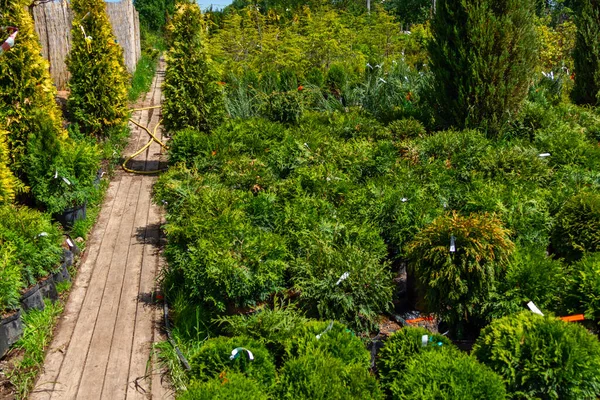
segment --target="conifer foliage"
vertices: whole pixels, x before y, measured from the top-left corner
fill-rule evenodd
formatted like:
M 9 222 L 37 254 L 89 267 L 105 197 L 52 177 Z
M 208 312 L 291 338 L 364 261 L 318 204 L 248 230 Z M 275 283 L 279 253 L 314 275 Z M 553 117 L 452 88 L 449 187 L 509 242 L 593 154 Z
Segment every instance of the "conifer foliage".
M 439 0 L 432 26 L 434 38 L 430 44 L 431 67 L 436 79 L 435 97 L 439 123 L 444 126 L 467 127 L 482 127 L 495 131 L 520 109 L 532 81 L 532 74 L 535 70 L 537 41 L 534 20 L 534 0 Z
M 578 104 L 587 104 L 591 105 L 600 104 L 600 0 L 582 0 L 577 18 L 577 29 L 576 46 L 574 51 L 575 73 L 575 85 L 572 96 L 574 101 Z
M 225 108 L 222 92 L 217 83 L 218 79 L 210 67 L 208 58 L 202 42 L 202 17 L 200 9 L 196 3 L 182 2 L 178 6 L 172 22 L 172 31 L 171 44 L 167 56 L 168 63 L 163 88 L 165 99 L 163 110 L 164 124 L 167 130 L 175 131 L 187 128 L 191 128 L 207 132 L 217 127 L 223 120 L 225 113 Z
M 106 11 L 104 0 L 74 0 L 70 3 L 74 13 L 72 29 L 72 48 L 67 61 L 71 77 L 69 82 L 70 96 L 67 104 L 72 121 L 78 123 L 82 131 L 100 137 L 107 134 L 107 128 L 119 126 L 125 123 L 128 114 L 127 107 L 127 84 L 128 77 L 125 69 L 122 49 L 115 40 Z
M 8 167 L 8 148 L 6 142 L 6 133 L 0 126 L 0 205 L 12 201 L 15 191 L 16 179 Z
M 55 96 L 56 92 L 48 72 L 48 64 L 41 55 L 41 48 L 34 27 L 33 20 L 25 7 L 31 2 L 24 0 L 0 0 L 0 27 L 15 27 L 19 30 L 13 48 L 0 55 L 0 122 L 9 133 L 7 140 L 10 158 L 9 165 L 14 174 L 27 184 L 26 165 L 28 136 L 36 124 L 37 115 L 44 114 L 50 122 L 51 128 L 47 133 L 52 135 L 54 139 L 64 138 L 66 134 L 61 128 L 61 114 L 55 102 Z M 8 37 L 8 32 L 6 28 L 0 28 L 0 42 Z

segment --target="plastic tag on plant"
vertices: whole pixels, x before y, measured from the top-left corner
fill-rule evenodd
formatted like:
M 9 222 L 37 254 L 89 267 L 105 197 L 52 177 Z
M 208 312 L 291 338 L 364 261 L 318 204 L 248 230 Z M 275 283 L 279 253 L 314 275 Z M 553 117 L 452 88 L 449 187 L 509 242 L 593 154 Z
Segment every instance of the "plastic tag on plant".
M 18 29 L 14 27 L 7 27 L 4 29 L 10 29 L 14 30 L 12 34 L 0 45 L 0 54 L 1 54 L 9 50 L 14 46 L 16 37 L 18 33 Z
M 62 178 L 62 179 L 66 184 L 70 186 L 71 184 L 71 183 L 67 178 L 63 177 Z
M 54 179 L 57 179 L 58 177 L 58 170 L 55 170 Z
M 543 153 L 539 154 L 540 159 L 541 158 L 545 158 L 551 156 L 551 154 L 549 153 Z
M 71 248 L 75 246 L 74 245 L 72 241 L 68 238 L 66 240 L 67 245 Z
M 542 316 L 544 315 L 538 307 L 531 301 L 527 303 L 528 308 L 534 313 Z
M 456 247 L 455 238 L 452 234 L 450 242 L 450 246 L 449 251 L 452 253 L 456 252 Z
M 429 341 L 429 339 L 428 335 L 422 335 L 421 339 L 421 343 L 422 347 L 426 347 Z
M 332 320 L 324 331 L 317 335 L 316 334 L 316 339 L 318 340 L 326 333 L 332 329 L 334 322 L 333 320 Z
M 403 197 L 401 200 L 401 202 L 407 202 L 408 200 L 408 198 Z
M 48 235 L 48 233 L 46 232 L 42 232 L 40 233 L 35 237 L 47 237 Z
M 249 350 L 242 347 L 237 347 L 239 348 L 235 348 L 231 353 L 230 360 L 233 360 L 239 357 L 240 352 L 245 351 L 247 352 L 249 360 L 251 361 L 255 360 L 254 359 L 253 353 Z
M 349 272 L 345 272 L 338 280 L 336 283 L 336 286 L 338 286 L 338 285 L 349 277 Z

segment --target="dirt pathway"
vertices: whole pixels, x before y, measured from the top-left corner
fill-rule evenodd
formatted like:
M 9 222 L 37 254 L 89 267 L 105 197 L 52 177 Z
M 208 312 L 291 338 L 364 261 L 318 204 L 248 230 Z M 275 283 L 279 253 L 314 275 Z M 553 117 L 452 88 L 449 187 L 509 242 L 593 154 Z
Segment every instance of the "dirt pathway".
M 46 358 L 43 371 L 39 378 L 31 399 L 165 399 L 172 397 L 163 383 L 158 368 L 150 361 L 152 343 L 163 340 L 159 330 L 161 309 L 153 305 L 152 299 L 156 286 L 155 279 L 161 265 L 159 253 L 161 210 L 151 202 L 151 188 L 157 177 L 128 174 L 119 169 L 110 184 L 98 221 L 89 238 L 79 271 Z M 128 165 L 137 170 L 155 170 L 164 158 L 159 145 L 155 144 Z M 165 64 L 161 61 L 151 89 L 138 108 L 160 105 Z M 132 118 L 151 129 L 159 122 L 160 109 L 137 111 Z M 125 155 L 131 154 L 147 142 L 148 134 L 131 124 L 132 134 Z

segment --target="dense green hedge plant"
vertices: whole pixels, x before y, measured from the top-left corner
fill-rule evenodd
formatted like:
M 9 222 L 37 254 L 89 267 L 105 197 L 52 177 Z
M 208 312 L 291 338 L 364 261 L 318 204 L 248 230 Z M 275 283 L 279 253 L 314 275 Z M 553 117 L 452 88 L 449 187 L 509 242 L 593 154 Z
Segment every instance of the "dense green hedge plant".
M 171 22 L 172 26 L 171 43 L 166 56 L 168 62 L 163 87 L 165 99 L 163 106 L 163 113 L 164 123 L 167 130 L 174 131 L 189 128 L 207 132 L 215 128 L 223 121 L 225 114 L 225 108 L 222 92 L 217 83 L 218 79 L 211 67 L 209 58 L 204 47 L 202 36 L 203 24 L 202 15 L 198 5 L 192 2 L 184 1 L 179 4 Z
M 537 41 L 534 20 L 534 0 L 439 0 L 436 6 L 436 12 L 432 23 L 433 39 L 430 44 L 431 69 L 435 76 L 435 87 L 436 107 L 440 123 L 444 126 L 467 127 L 483 127 L 496 131 L 519 111 L 527 95 L 537 61 Z
M 566 278 L 567 282 L 567 286 L 566 294 L 563 294 L 564 297 L 565 311 L 569 313 L 584 313 L 587 319 L 594 320 L 600 322 L 600 253 L 594 253 L 588 255 L 569 267 Z
M 254 380 L 241 373 L 235 372 L 227 372 L 220 376 L 206 382 L 197 382 L 191 385 L 182 395 L 177 397 L 178 400 L 267 400 L 270 398 L 264 388 Z
M 402 375 L 397 377 L 390 385 L 392 399 L 420 400 L 453 399 L 502 400 L 507 398 L 506 391 L 502 378 L 486 366 L 480 364 L 476 359 L 454 349 L 445 347 L 439 351 L 422 352 L 409 360 Z
M 583 104 L 596 105 L 600 103 L 600 46 L 597 44 L 600 43 L 600 3 L 595 0 L 581 0 L 578 5 L 578 10 L 576 16 L 577 31 L 576 44 L 573 54 L 575 65 L 575 86 L 572 93 L 573 100 L 578 104 Z
M 265 347 L 256 340 L 241 336 L 227 337 L 222 336 L 208 340 L 193 354 L 189 358 L 192 380 L 207 381 L 231 372 L 243 374 L 259 383 L 265 389 L 271 388 L 275 381 L 275 368 L 272 356 Z M 241 349 L 235 358 L 231 358 L 233 350 L 240 347 L 249 350 L 253 355 L 254 360 L 250 360 L 249 354 Z
M 9 153 L 6 141 L 7 132 L 0 127 L 0 205 L 10 202 L 14 199 L 15 193 L 17 189 L 18 183 L 12 172 L 8 166 L 9 160 Z
M 3 11 L 0 15 L 0 36 L 4 37 L 9 35 L 4 27 L 10 26 L 18 27 L 19 31 L 16 38 L 14 47 L 0 55 L 0 123 L 8 132 L 7 141 L 9 152 L 9 167 L 17 178 L 27 184 L 29 176 L 26 171 L 27 167 L 27 145 L 29 136 L 32 132 L 36 132 L 36 119 L 39 114 L 43 114 L 48 118 L 51 128 L 44 132 L 55 140 L 66 138 L 66 132 L 61 129 L 62 115 L 55 101 L 56 90 L 51 80 L 47 61 L 42 57 L 40 43 L 34 28 L 34 22 L 27 9 L 29 2 L 25 0 L 1 0 L 0 7 Z
M 286 362 L 280 371 L 280 377 L 276 389 L 276 398 L 282 399 L 315 400 L 324 400 L 333 398 L 346 399 L 383 399 L 376 380 L 364 366 L 356 364 L 348 364 L 337 358 L 319 351 L 315 351 L 300 357 L 291 359 Z
M 572 261 L 581 258 L 585 252 L 594 252 L 600 250 L 600 195 L 595 193 L 583 192 L 567 200 L 558 213 L 552 235 L 552 246 L 558 255 Z
M 404 327 L 387 338 L 383 346 L 377 354 L 376 364 L 382 386 L 384 389 L 389 390 L 392 383 L 405 377 L 405 373 L 406 367 L 412 358 L 423 352 L 434 351 L 442 351 L 442 348 L 449 347 L 454 347 L 446 336 L 438 334 L 434 334 L 426 329 L 419 327 Z M 427 344 L 423 346 L 422 337 L 427 336 Z
M 67 60 L 68 69 L 71 75 L 69 82 L 70 95 L 68 99 L 67 105 L 72 121 L 78 123 L 82 131 L 99 137 L 105 136 L 109 128 L 122 125 L 126 122 L 128 113 L 127 106 L 127 96 L 128 76 L 124 64 L 123 51 L 120 45 L 116 42 L 106 10 L 106 6 L 103 0 L 74 0 L 71 4 L 74 14 L 73 23 L 71 32 L 72 40 L 71 50 Z
M 551 316 L 540 316 L 529 311 L 524 311 L 520 313 L 495 320 L 483 330 L 473 349 L 473 355 L 504 378 L 510 398 L 583 399 L 597 398 L 600 393 L 600 378 L 597 373 L 600 368 L 600 343 L 596 337 L 579 324 L 567 323 Z
M 453 327 L 462 322 L 468 322 L 473 317 L 480 316 L 481 308 L 486 302 L 498 276 L 506 267 L 514 246 L 509 237 L 508 232 L 495 215 L 481 214 L 473 214 L 467 217 L 454 212 L 438 218 L 421 230 L 407 247 L 407 251 L 410 261 L 409 266 L 415 276 L 418 290 L 424 301 L 426 309 L 439 315 Z

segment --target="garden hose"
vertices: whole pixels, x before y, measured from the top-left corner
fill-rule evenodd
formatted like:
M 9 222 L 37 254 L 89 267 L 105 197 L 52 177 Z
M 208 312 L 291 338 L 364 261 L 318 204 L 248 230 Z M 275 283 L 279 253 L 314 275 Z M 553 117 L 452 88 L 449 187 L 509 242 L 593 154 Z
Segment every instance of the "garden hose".
M 131 169 L 126 166 L 132 159 L 136 157 L 142 153 L 151 146 L 153 142 L 158 143 L 162 148 L 167 149 L 167 147 L 161 140 L 157 138 L 156 133 L 157 129 L 162 124 L 162 120 L 159 121 L 152 132 L 146 127 L 140 124 L 132 119 L 129 119 L 132 123 L 146 131 L 150 137 L 150 140 L 143 147 L 127 158 L 125 160 L 122 165 L 123 170 L 130 173 L 146 175 L 151 175 L 159 173 L 165 171 L 166 169 L 153 170 L 147 171 L 140 171 Z M 153 106 L 142 108 L 132 110 L 135 111 L 140 111 L 154 109 L 162 107 L 160 106 Z

